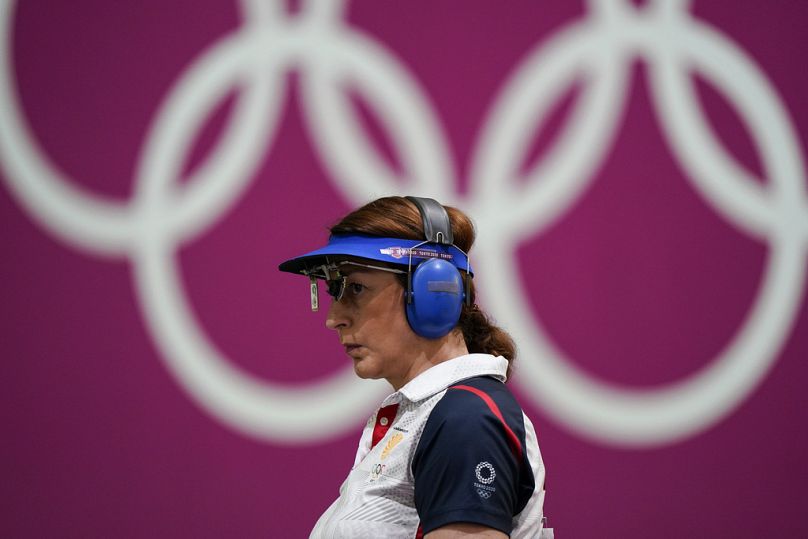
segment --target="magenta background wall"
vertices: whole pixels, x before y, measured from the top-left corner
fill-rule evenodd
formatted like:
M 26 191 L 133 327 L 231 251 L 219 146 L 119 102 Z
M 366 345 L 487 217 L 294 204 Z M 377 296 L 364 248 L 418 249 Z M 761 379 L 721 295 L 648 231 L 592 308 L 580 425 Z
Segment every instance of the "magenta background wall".
M 276 271 L 277 263 L 325 240 L 327 225 L 357 204 L 393 190 L 436 196 L 467 209 L 487 235 L 473 255 L 486 308 L 518 338 L 521 353 L 513 387 L 536 425 L 548 471 L 546 512 L 560 537 L 805 537 L 808 421 L 808 300 L 804 291 L 808 226 L 805 167 L 808 114 L 804 2 L 644 2 L 490 1 L 281 3 L 213 0 L 117 2 L 0 1 L 4 29 L 0 105 L 1 345 L 0 535 L 7 537 L 305 537 L 349 470 L 360 428 L 385 388 L 349 379 L 346 359 L 320 313 L 309 313 L 306 282 Z M 668 87 L 652 76 L 654 61 L 636 61 L 636 43 L 684 43 L 695 26 L 712 36 L 686 64 L 707 66 L 705 73 L 688 73 L 700 111 L 691 116 L 653 97 Z M 747 373 L 704 376 L 700 394 L 677 393 L 669 416 L 658 415 L 654 397 L 698 378 L 734 353 L 752 366 Z M 526 97 L 524 148 L 507 159 L 509 130 L 492 127 L 493 103 L 514 104 Z M 660 120 L 660 110 L 689 129 L 697 116 L 719 144 L 676 149 Z M 585 28 L 555 49 L 548 48 L 564 31 L 597 21 L 614 20 L 612 43 L 576 57 L 570 52 L 590 34 Z M 528 84 L 576 59 L 590 60 L 554 97 Z M 502 89 L 542 46 L 548 60 L 511 96 Z M 531 173 L 555 157 L 572 171 L 532 199 L 531 188 L 554 179 Z M 656 8 L 685 17 L 678 32 L 646 31 Z M 621 68 L 607 103 L 582 114 L 593 89 Z M 596 383 L 579 400 L 562 372 Z M 171 312 L 184 301 L 190 333 Z M 530 103 L 546 100 L 547 115 L 531 117 Z M 602 420 L 593 399 L 605 387 Z M 728 177 L 712 198 L 703 192 Z M 569 124 L 581 130 L 563 143 Z

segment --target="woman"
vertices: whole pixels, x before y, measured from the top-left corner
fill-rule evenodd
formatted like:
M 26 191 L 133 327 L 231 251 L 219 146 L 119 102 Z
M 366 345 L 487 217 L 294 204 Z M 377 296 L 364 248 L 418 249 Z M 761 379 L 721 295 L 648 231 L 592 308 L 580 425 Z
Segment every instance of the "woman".
M 544 468 L 533 427 L 505 385 L 516 350 L 510 335 L 492 324 L 476 304 L 472 269 L 467 256 L 475 237 L 473 224 L 461 211 L 424 198 L 387 197 L 372 202 L 347 215 L 332 228 L 328 246 L 284 262 L 279 269 L 309 276 L 313 311 L 318 309 L 317 280 L 324 280 L 333 299 L 328 310 L 326 327 L 335 330 L 359 377 L 388 380 L 394 391 L 368 421 L 361 438 L 353 468 L 340 489 L 339 497 L 318 520 L 311 537 L 437 538 L 461 536 L 488 537 L 551 537 L 551 531 L 543 528 Z

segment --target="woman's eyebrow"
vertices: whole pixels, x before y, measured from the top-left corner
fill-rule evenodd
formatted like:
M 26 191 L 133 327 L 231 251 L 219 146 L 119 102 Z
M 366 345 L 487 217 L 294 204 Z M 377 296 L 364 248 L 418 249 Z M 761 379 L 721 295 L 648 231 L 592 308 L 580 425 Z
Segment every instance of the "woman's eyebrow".
M 358 266 L 349 266 L 351 265 L 341 268 L 340 271 L 344 276 L 349 276 L 357 274 L 366 275 L 371 274 L 374 270 L 369 269 Z
M 346 278 L 352 281 L 360 280 L 369 282 L 373 280 L 370 272 L 366 271 L 358 272 L 353 272 L 349 274 L 343 274 Z

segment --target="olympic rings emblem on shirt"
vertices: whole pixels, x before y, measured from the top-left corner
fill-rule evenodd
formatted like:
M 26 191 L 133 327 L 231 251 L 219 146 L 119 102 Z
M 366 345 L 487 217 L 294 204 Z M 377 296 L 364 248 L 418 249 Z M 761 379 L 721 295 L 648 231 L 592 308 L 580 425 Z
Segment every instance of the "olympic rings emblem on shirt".
M 301 91 L 310 133 L 338 189 L 355 205 L 365 201 L 366 193 L 386 194 L 408 189 L 467 209 L 478 220 L 477 273 L 484 302 L 534 356 L 521 362 L 519 383 L 538 405 L 584 437 L 618 445 L 658 445 L 691 436 L 717 422 L 738 405 L 765 376 L 789 334 L 802 297 L 808 245 L 808 212 L 804 166 L 794 129 L 777 94 L 758 67 L 723 34 L 687 13 L 688 0 L 653 0 L 638 9 L 627 0 L 590 0 L 586 18 L 563 27 L 531 51 L 501 88 L 483 125 L 470 167 L 471 187 L 465 198 L 457 193 L 446 139 L 420 87 L 399 60 L 374 39 L 343 21 L 344 1 L 308 0 L 294 16 L 285 14 L 282 1 L 242 0 L 243 26 L 205 49 L 170 89 L 149 129 L 137 171 L 134 197 L 127 203 L 114 203 L 74 187 L 39 148 L 21 113 L 10 56 L 13 0 L 0 0 L 0 163 L 11 192 L 28 212 L 55 236 L 81 250 L 130 260 L 135 267 L 135 286 L 151 335 L 171 371 L 199 404 L 227 424 L 253 436 L 280 441 L 313 441 L 341 433 L 379 402 L 386 389 L 382 384 L 357 383 L 350 369 L 326 381 L 292 389 L 254 378 L 237 368 L 214 348 L 192 317 L 178 277 L 175 254 L 179 246 L 212 227 L 243 194 L 277 126 L 285 72 L 295 67 L 301 71 Z M 576 368 L 555 348 L 524 298 L 514 255 L 519 242 L 546 229 L 582 195 L 613 139 L 624 104 L 630 62 L 638 57 L 647 61 L 655 107 L 667 140 L 701 196 L 735 227 L 770 244 L 770 252 L 756 301 L 738 331 L 718 357 L 694 375 L 658 390 L 629 390 L 604 383 Z M 721 146 L 700 111 L 689 74 L 695 70 L 725 94 L 753 135 L 769 184 L 761 186 Z M 521 178 L 517 168 L 533 129 L 544 120 L 553 101 L 582 74 L 589 81 L 556 147 Z M 243 88 L 221 140 L 183 189 L 175 189 L 183 161 L 203 120 L 236 83 Z M 404 172 L 393 171 L 376 155 L 341 88 L 347 82 L 366 98 L 397 148 Z

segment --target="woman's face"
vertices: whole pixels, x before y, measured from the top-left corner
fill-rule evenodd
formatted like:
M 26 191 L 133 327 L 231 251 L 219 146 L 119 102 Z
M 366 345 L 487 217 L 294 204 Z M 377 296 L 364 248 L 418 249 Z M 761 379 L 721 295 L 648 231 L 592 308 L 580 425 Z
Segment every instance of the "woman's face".
M 420 352 L 425 340 L 413 332 L 406 319 L 404 304 L 404 290 L 394 273 L 350 266 L 342 272 L 347 278 L 343 295 L 339 301 L 332 300 L 327 316 L 326 326 L 338 332 L 340 341 L 348 355 L 353 359 L 355 372 L 360 378 L 379 379 L 384 378 L 397 390 L 419 373 Z

